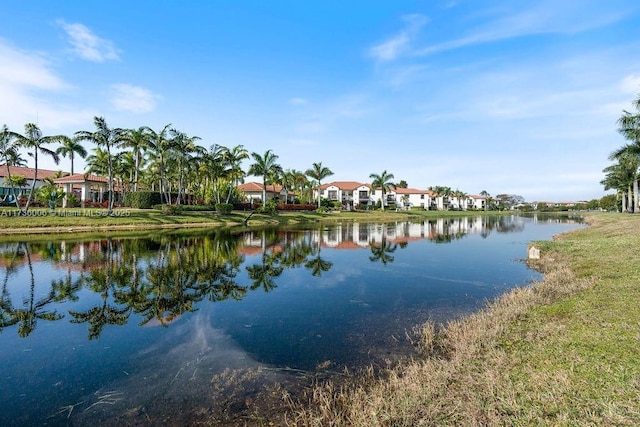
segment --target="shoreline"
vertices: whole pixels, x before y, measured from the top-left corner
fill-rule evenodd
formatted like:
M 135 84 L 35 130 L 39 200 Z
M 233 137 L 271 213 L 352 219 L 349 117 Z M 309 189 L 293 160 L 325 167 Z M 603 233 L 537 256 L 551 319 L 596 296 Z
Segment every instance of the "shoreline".
M 346 384 L 337 385 L 331 381 L 315 386 L 303 399 L 291 404 L 291 411 L 286 420 L 287 425 L 313 426 L 318 425 L 382 426 L 405 425 L 640 425 L 640 414 L 637 410 L 637 398 L 640 394 L 640 368 L 637 363 L 637 345 L 640 335 L 640 308 L 627 302 L 640 300 L 640 290 L 622 280 L 603 280 L 602 275 L 607 273 L 606 265 L 619 254 L 606 255 L 616 243 L 610 238 L 631 239 L 634 243 L 625 253 L 638 249 L 640 217 L 607 215 L 587 216 L 589 227 L 559 234 L 550 241 L 529 242 L 542 248 L 542 259 L 528 262 L 544 274 L 543 280 L 530 286 L 517 288 L 490 302 L 479 312 L 443 325 L 428 323 L 421 326 L 420 354 L 406 363 L 389 369 L 378 377 L 370 371 L 351 376 Z M 618 306 L 618 311 L 603 310 L 604 301 Z M 633 236 L 621 234 L 632 226 Z M 634 273 L 634 278 L 640 280 L 640 273 Z M 622 336 L 628 339 L 619 343 Z

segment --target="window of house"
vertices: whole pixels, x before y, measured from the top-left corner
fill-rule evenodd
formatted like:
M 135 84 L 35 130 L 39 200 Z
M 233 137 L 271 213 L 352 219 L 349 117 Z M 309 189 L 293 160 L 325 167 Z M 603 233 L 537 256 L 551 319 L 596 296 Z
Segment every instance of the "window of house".
M 329 199 L 332 200 L 337 200 L 337 191 L 335 190 L 329 190 L 328 193 Z

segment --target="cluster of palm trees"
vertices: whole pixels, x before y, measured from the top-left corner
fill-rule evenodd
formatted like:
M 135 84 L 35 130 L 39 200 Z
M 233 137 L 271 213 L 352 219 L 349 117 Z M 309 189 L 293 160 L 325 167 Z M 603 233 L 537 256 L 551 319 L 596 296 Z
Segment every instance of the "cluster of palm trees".
M 191 200 L 197 200 L 207 204 L 229 202 L 240 197 L 235 187 L 248 175 L 262 177 L 263 189 L 263 200 L 266 200 L 266 187 L 270 184 L 278 184 L 311 202 L 313 187 L 321 185 L 322 180 L 334 173 L 321 163 L 313 163 L 312 167 L 303 172 L 293 169 L 284 170 L 278 162 L 278 156 L 268 149 L 264 154 L 250 153 L 241 145 L 229 148 L 214 143 L 209 150 L 197 144 L 199 137 L 191 136 L 168 125 L 158 130 L 145 126 L 135 129 L 114 128 L 109 126 L 103 117 L 94 117 L 94 130 L 78 131 L 72 136 L 61 135 L 45 136 L 36 124 L 27 123 L 23 134 L 12 131 L 5 125 L 0 131 L 0 164 L 6 165 L 8 178 L 4 185 L 11 187 L 11 193 L 15 194 L 14 187 L 20 187 L 21 181 L 12 178 L 9 166 L 26 166 L 23 150 L 34 159 L 35 172 L 26 206 L 22 209 L 15 196 L 15 204 L 23 213 L 27 211 L 32 200 L 38 173 L 38 155 L 46 155 L 59 164 L 61 156 L 69 158 L 71 165 L 71 173 L 74 174 L 74 160 L 79 157 L 85 159 L 88 166 L 86 172 L 108 177 L 108 210 L 113 212 L 115 188 L 122 192 L 144 189 L 160 192 L 163 204 L 184 204 Z M 95 146 L 89 154 L 81 143 L 91 141 Z M 242 162 L 248 158 L 253 161 L 246 173 L 242 168 Z M 47 147 L 54 143 L 60 144 L 56 150 Z
M 617 162 L 603 169 L 606 177 L 600 182 L 604 186 L 606 191 L 612 189 L 617 191 L 617 197 L 621 202 L 622 212 L 626 211 L 636 213 L 640 212 L 640 203 L 638 185 L 640 162 L 640 96 L 632 103 L 636 110 L 635 113 L 623 110 L 623 114 L 618 121 L 618 130 L 624 137 L 629 142 L 610 154 L 609 159 Z
M 62 135 L 44 136 L 37 124 L 27 123 L 23 135 L 9 130 L 6 125 L 0 131 L 0 164 L 6 165 L 8 178 L 4 185 L 13 188 L 24 186 L 24 181 L 12 177 L 8 166 L 25 166 L 26 162 L 21 153 L 25 152 L 34 159 L 35 174 L 25 206 L 19 206 L 17 197 L 13 198 L 21 212 L 26 213 L 32 200 L 37 179 L 39 155 L 49 156 L 58 165 L 62 156 L 70 160 L 73 175 L 75 158 L 86 158 L 86 172 L 108 177 L 108 212 L 112 213 L 115 201 L 116 189 L 121 193 L 143 189 L 160 193 L 162 204 L 183 204 L 195 201 L 206 204 L 227 203 L 240 200 L 243 196 L 237 192 L 237 186 L 248 175 L 262 178 L 263 200 L 267 200 L 266 193 L 268 185 L 280 185 L 288 191 L 296 194 L 300 201 L 312 202 L 314 188 L 320 188 L 323 180 L 332 175 L 332 171 L 321 162 L 315 163 L 307 170 L 283 169 L 278 162 L 278 157 L 271 149 L 262 154 L 255 152 L 249 153 L 241 144 L 231 148 L 215 144 L 208 149 L 198 144 L 199 137 L 189 135 L 174 128 L 169 124 L 158 130 L 143 126 L 136 129 L 114 128 L 109 126 L 103 117 L 94 117 L 94 129 L 77 131 L 72 136 Z M 395 176 L 385 170 L 380 174 L 370 174 L 373 189 L 382 189 L 382 201 L 393 186 L 402 187 L 403 180 L 396 185 L 392 181 Z M 428 188 L 446 199 L 457 198 L 459 206 L 467 197 L 466 193 L 446 187 L 437 186 Z M 94 148 L 88 153 L 82 142 L 94 143 Z M 242 163 L 245 159 L 252 162 L 246 172 L 242 169 Z M 321 192 L 317 191 L 317 205 L 321 206 Z M 49 148 L 50 144 L 60 144 L 55 150 Z

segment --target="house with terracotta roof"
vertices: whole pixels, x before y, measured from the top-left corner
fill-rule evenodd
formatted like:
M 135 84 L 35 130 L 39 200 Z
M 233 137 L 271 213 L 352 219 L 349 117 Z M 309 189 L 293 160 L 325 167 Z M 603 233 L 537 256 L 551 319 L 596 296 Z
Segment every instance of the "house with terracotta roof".
M 316 199 L 320 190 L 320 198 L 332 201 L 338 201 L 342 203 L 344 209 L 357 209 L 360 207 L 369 205 L 373 203 L 371 196 L 371 189 L 370 185 L 354 181 L 334 181 L 334 182 L 323 184 L 318 189 L 314 189 L 314 199 Z
M 262 204 L 263 190 L 263 184 L 255 182 L 249 182 L 247 183 L 241 184 L 236 187 L 244 196 L 249 204 L 258 203 Z M 274 200 L 286 203 L 294 203 L 295 194 L 289 191 L 281 185 L 266 185 L 266 196 L 267 200 Z
M 63 208 L 68 206 L 68 195 L 73 194 L 80 200 L 81 207 L 85 207 L 87 202 L 99 202 L 103 200 L 104 193 L 108 190 L 108 178 L 91 174 L 82 174 L 78 173 L 53 180 L 55 184 L 62 187 L 65 193 L 62 204 Z
M 14 190 L 18 195 L 20 197 L 25 196 L 31 187 L 36 176 L 35 168 L 14 166 L 9 166 L 9 171 L 7 171 L 7 166 L 3 164 L 4 165 L 0 165 L 0 199 L 2 199 L 11 192 L 11 187 L 7 182 L 9 174 L 13 177 L 18 176 L 24 177 L 26 180 L 26 185 L 20 189 L 16 188 Z M 47 178 L 53 179 L 60 175 L 69 175 L 65 172 L 43 169 L 38 168 L 35 186 L 36 189 L 44 185 Z
M 397 207 L 403 209 L 420 208 L 425 210 L 429 210 L 434 193 L 429 190 L 421 190 L 413 188 L 409 188 L 391 187 L 388 192 L 384 192 L 387 199 L 387 203 L 395 203 Z M 374 199 L 379 200 L 382 196 L 381 190 L 377 189 L 374 193 Z

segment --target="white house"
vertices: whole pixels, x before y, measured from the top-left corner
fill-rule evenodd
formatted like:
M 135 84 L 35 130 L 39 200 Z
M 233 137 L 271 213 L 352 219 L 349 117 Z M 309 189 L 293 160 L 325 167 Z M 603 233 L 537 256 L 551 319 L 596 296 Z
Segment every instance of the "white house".
M 263 184 L 255 182 L 248 182 L 237 186 L 237 189 L 244 194 L 249 204 L 258 203 L 262 203 L 263 191 Z M 289 191 L 281 185 L 266 185 L 266 196 L 267 200 L 276 200 L 285 203 L 293 203 L 294 201 L 295 194 Z
M 412 208 L 420 208 L 428 211 L 432 201 L 432 193 L 428 190 L 422 190 L 411 188 L 390 187 L 389 191 L 385 191 L 386 205 L 390 203 L 395 203 L 398 208 L 408 210 Z M 375 202 L 381 200 L 382 194 L 381 189 L 376 189 L 372 196 Z
M 371 189 L 369 184 L 365 184 L 353 181 L 336 181 L 330 183 L 321 185 L 319 189 L 321 198 L 333 201 L 340 201 L 345 209 L 358 209 L 359 207 L 368 205 L 371 201 Z M 317 199 L 317 189 L 314 189 L 314 199 Z

